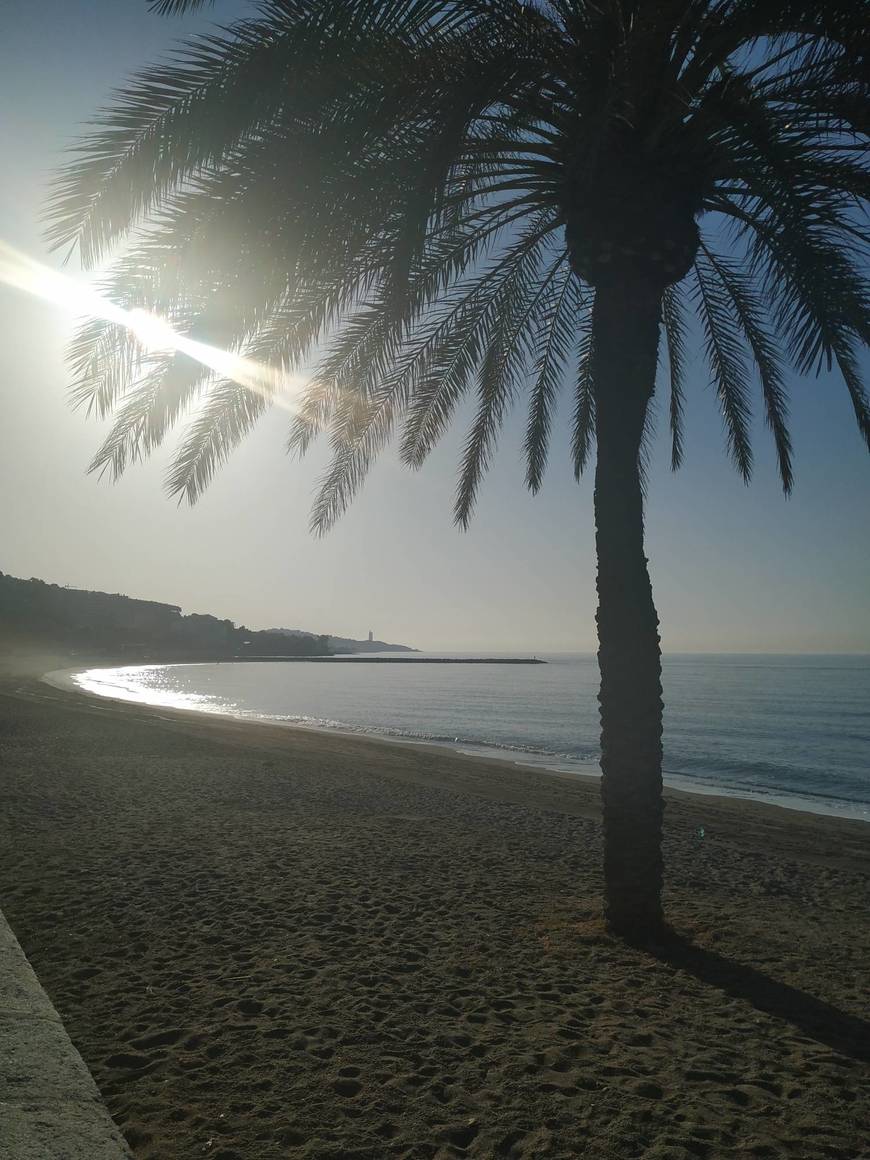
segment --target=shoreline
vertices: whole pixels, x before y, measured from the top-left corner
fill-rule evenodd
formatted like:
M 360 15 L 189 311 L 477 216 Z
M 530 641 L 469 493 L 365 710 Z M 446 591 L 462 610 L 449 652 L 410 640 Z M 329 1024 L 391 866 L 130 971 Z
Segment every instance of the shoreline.
M 565 763 L 548 763 L 545 755 L 538 761 L 508 756 L 506 749 L 469 742 L 455 743 L 434 739 L 395 736 L 375 729 L 368 733 L 353 728 L 316 725 L 266 716 L 247 716 L 217 710 L 167 705 L 135 698 L 109 695 L 85 689 L 75 683 L 74 677 L 86 670 L 132 668 L 164 668 L 176 665 L 211 664 L 215 662 L 146 662 L 89 664 L 40 673 L 41 681 L 62 691 L 98 701 L 127 706 L 137 706 L 156 713 L 176 713 L 206 720 L 234 722 L 239 725 L 265 726 L 345 738 L 444 751 L 473 760 L 496 762 L 534 774 L 580 779 L 596 785 L 600 783 L 600 772 L 590 773 L 565 767 Z M 839 808 L 828 801 L 820 803 L 798 795 L 753 793 L 749 791 L 730 790 L 713 782 L 703 782 L 673 771 L 663 772 L 665 794 L 684 794 L 688 796 L 754 803 L 760 806 L 813 816 L 870 824 L 870 807 Z

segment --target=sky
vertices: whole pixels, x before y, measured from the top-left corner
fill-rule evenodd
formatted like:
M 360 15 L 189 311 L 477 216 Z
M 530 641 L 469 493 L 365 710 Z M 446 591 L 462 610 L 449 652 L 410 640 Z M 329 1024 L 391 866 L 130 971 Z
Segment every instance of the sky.
M 162 453 L 115 484 L 85 474 L 104 427 L 70 408 L 64 351 L 74 323 L 63 311 L 0 284 L 0 570 L 10 574 L 172 603 L 260 628 L 285 626 L 356 637 L 367 635 L 433 650 L 584 651 L 594 650 L 595 575 L 591 477 L 575 483 L 569 461 L 567 428 L 556 429 L 545 487 L 536 498 L 524 491 L 520 452 L 524 419 L 521 407 L 508 425 L 469 532 L 452 527 L 452 498 L 463 427 L 456 425 L 419 474 L 407 471 L 390 454 L 383 457 L 347 514 L 327 537 L 316 540 L 308 530 L 310 502 L 327 457 L 317 450 L 300 464 L 284 455 L 287 413 L 272 412 L 239 448 L 196 507 L 179 506 L 164 493 L 162 478 L 168 456 Z M 685 467 L 672 475 L 663 413 L 652 448 L 647 509 L 647 547 L 665 651 L 870 652 L 870 457 L 860 440 L 845 388 L 836 375 L 790 380 L 797 482 L 789 501 L 781 495 L 768 433 L 757 422 L 755 477 L 747 488 L 727 461 L 720 418 L 700 350 L 690 364 Z M 165 52 L 179 36 L 245 9 L 227 0 L 198 17 L 167 19 L 148 13 L 146 0 L 4 0 L 4 34 L 0 52 L 0 149 L 5 163 L 0 195 L 0 239 L 51 265 L 38 220 L 50 174 L 84 123 L 130 73 Z

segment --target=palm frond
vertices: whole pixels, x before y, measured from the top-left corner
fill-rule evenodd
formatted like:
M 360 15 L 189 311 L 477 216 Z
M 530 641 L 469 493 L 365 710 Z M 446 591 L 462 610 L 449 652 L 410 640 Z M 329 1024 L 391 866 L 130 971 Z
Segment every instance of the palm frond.
M 667 289 L 663 298 L 663 319 L 669 376 L 669 425 L 671 440 L 671 470 L 677 471 L 683 462 L 683 418 L 687 331 L 685 317 L 685 308 L 682 291 L 676 286 Z
M 487 469 L 506 413 L 514 401 L 521 381 L 527 376 L 533 352 L 532 340 L 547 312 L 547 296 L 566 261 L 561 251 L 543 273 L 534 272 L 526 279 L 524 270 L 517 279 L 506 302 L 499 311 L 479 370 L 478 393 L 478 411 L 464 446 L 453 517 L 459 526 L 467 528 L 475 505 L 480 484 Z M 540 263 L 544 254 L 534 250 Z
M 561 282 L 551 288 L 537 335 L 537 345 L 524 446 L 526 461 L 526 483 L 534 495 L 540 489 L 547 463 L 553 410 L 564 383 L 570 357 L 575 345 L 577 320 L 580 306 L 577 282 L 569 268 L 562 273 Z
M 116 96 L 115 106 L 105 112 L 103 128 L 83 140 L 74 150 L 74 158 L 60 173 L 47 208 L 47 238 L 53 246 L 76 244 L 85 265 L 93 265 L 132 224 L 159 204 L 173 187 L 221 162 L 237 141 L 255 131 L 267 110 L 265 82 L 283 69 L 275 43 L 251 23 L 236 27 L 234 36 L 201 38 L 188 45 L 179 58 L 141 74 Z
M 69 346 L 68 358 L 72 373 L 70 401 L 74 408 L 84 408 L 88 416 L 107 417 L 140 371 L 146 352 L 128 327 L 102 319 L 93 319 L 81 324 Z
M 860 371 L 855 341 L 846 333 L 840 333 L 833 339 L 833 351 L 838 367 L 847 387 L 861 435 L 870 451 L 870 399 Z
M 793 487 L 792 448 L 788 427 L 788 407 L 782 371 L 781 353 L 763 322 L 764 310 L 759 296 L 750 274 L 725 257 L 716 254 L 702 242 L 702 248 L 713 275 L 719 280 L 723 292 L 729 299 L 733 313 L 751 350 L 760 378 L 765 408 L 765 417 L 774 439 L 780 476 L 785 494 L 789 495 Z
M 402 460 L 410 466 L 419 467 L 442 434 L 455 407 L 464 394 L 482 358 L 501 312 L 509 308 L 512 297 L 528 292 L 548 236 L 554 227 L 553 215 L 544 213 L 526 225 L 518 240 L 454 304 L 448 299 L 446 313 L 440 317 L 436 313 L 433 325 L 423 328 L 420 342 L 412 347 L 409 359 L 397 363 L 393 385 L 409 392 L 400 452 Z
M 476 266 L 497 243 L 498 236 L 504 234 L 517 219 L 526 215 L 513 201 L 472 215 L 471 222 L 461 218 L 451 229 L 436 233 L 406 284 L 398 312 L 394 280 L 381 283 L 361 308 L 344 321 L 329 350 L 318 366 L 318 381 L 333 383 L 337 392 L 349 389 L 368 394 L 376 389 L 404 353 L 413 346 L 415 330 L 411 320 L 417 320 L 438 301 L 460 299 L 466 290 L 476 284 Z M 507 264 L 513 260 L 510 249 L 504 257 Z M 498 275 L 500 265 L 492 273 Z
M 438 438 L 447 418 L 465 391 L 501 312 L 531 296 L 534 276 L 553 226 L 552 215 L 544 214 L 533 220 L 514 243 L 488 264 L 460 278 L 439 309 L 418 328 L 409 330 L 402 314 L 397 321 L 392 314 L 388 289 L 373 311 L 366 307 L 345 332 L 339 349 L 323 360 L 291 436 L 297 450 L 305 451 L 317 427 L 330 426 L 333 455 L 332 464 L 318 487 L 311 527 L 320 535 L 340 516 L 362 482 L 375 455 L 387 442 L 397 417 L 406 421 L 401 453 L 405 461 L 417 467 Z M 427 277 L 440 277 L 441 253 L 413 289 L 427 297 Z M 371 344 L 362 363 L 357 358 L 360 342 Z
M 107 471 L 115 480 L 121 476 L 129 464 L 142 461 L 162 442 L 166 434 L 211 375 L 210 369 L 184 355 L 176 353 L 149 356 L 141 377 L 115 406 L 115 422 L 88 469 L 101 475 Z
M 343 513 L 362 483 L 374 459 L 387 442 L 392 431 L 394 416 L 394 409 L 389 399 L 376 404 L 362 396 L 353 396 L 344 400 L 340 421 L 342 426 L 350 429 L 352 434 L 344 440 L 334 440 L 333 459 L 326 473 L 320 481 L 312 508 L 310 523 L 311 530 L 318 535 L 324 535 Z
M 234 447 L 247 435 L 267 408 L 268 401 L 264 394 L 254 391 L 235 382 L 223 380 L 214 384 L 198 414 L 185 433 L 173 458 L 166 480 L 166 489 L 171 496 L 182 496 L 193 504 L 209 485 L 219 467 L 225 463 Z
M 726 432 L 728 451 L 745 482 L 749 481 L 752 469 L 752 455 L 750 433 L 751 412 L 749 375 L 738 325 L 734 317 L 732 304 L 705 255 L 701 254 L 696 261 L 694 268 L 694 300 L 704 333 L 706 354 L 719 400 Z
M 571 444 L 575 478 L 579 481 L 588 464 L 592 448 L 595 442 L 595 423 L 596 411 L 595 402 L 594 357 L 593 307 L 591 303 L 580 323 L 580 334 L 578 346 L 578 370 Z
M 201 8 L 212 5 L 215 0 L 151 0 L 149 6 L 150 10 L 160 15 L 168 15 L 181 14 Z

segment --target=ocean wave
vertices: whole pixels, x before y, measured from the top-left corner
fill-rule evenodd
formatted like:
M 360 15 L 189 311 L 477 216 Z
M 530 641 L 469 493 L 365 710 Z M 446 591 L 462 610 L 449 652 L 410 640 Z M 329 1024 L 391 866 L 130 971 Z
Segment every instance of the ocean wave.
M 785 779 L 777 783 L 745 779 L 735 779 L 720 775 L 706 775 L 702 772 L 690 773 L 683 769 L 663 769 L 663 776 L 666 782 L 672 778 L 674 782 L 695 783 L 708 787 L 712 791 L 738 795 L 750 795 L 755 798 L 788 799 L 835 804 L 852 807 L 862 807 L 865 812 L 870 811 L 866 798 L 866 787 L 856 786 L 855 795 L 838 792 L 829 786 L 823 786 L 804 784 L 798 787 L 791 781 Z
M 479 748 L 566 762 L 575 761 L 581 763 L 598 760 L 598 747 L 588 746 L 567 753 L 530 744 L 510 743 L 487 737 L 459 735 L 397 728 L 385 726 L 362 725 L 331 719 L 299 714 L 250 714 L 243 711 L 240 715 L 254 716 L 262 720 L 272 720 L 314 728 L 341 731 L 363 736 L 384 737 L 411 742 L 445 745 L 473 746 Z

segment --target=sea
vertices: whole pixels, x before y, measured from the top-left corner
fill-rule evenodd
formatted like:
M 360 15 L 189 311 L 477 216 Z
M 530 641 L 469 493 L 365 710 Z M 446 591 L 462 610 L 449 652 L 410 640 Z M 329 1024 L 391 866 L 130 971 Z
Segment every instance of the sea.
M 544 665 L 458 665 L 414 663 L 421 658 L 464 654 L 415 654 L 408 664 L 373 664 L 362 662 L 246 662 L 131 666 L 78 672 L 71 679 L 82 691 L 132 702 L 439 746 L 567 773 L 599 775 L 597 663 L 593 654 L 541 654 Z M 757 799 L 800 810 L 870 819 L 870 655 L 734 655 L 689 654 L 664 656 L 664 782 L 684 790 Z

